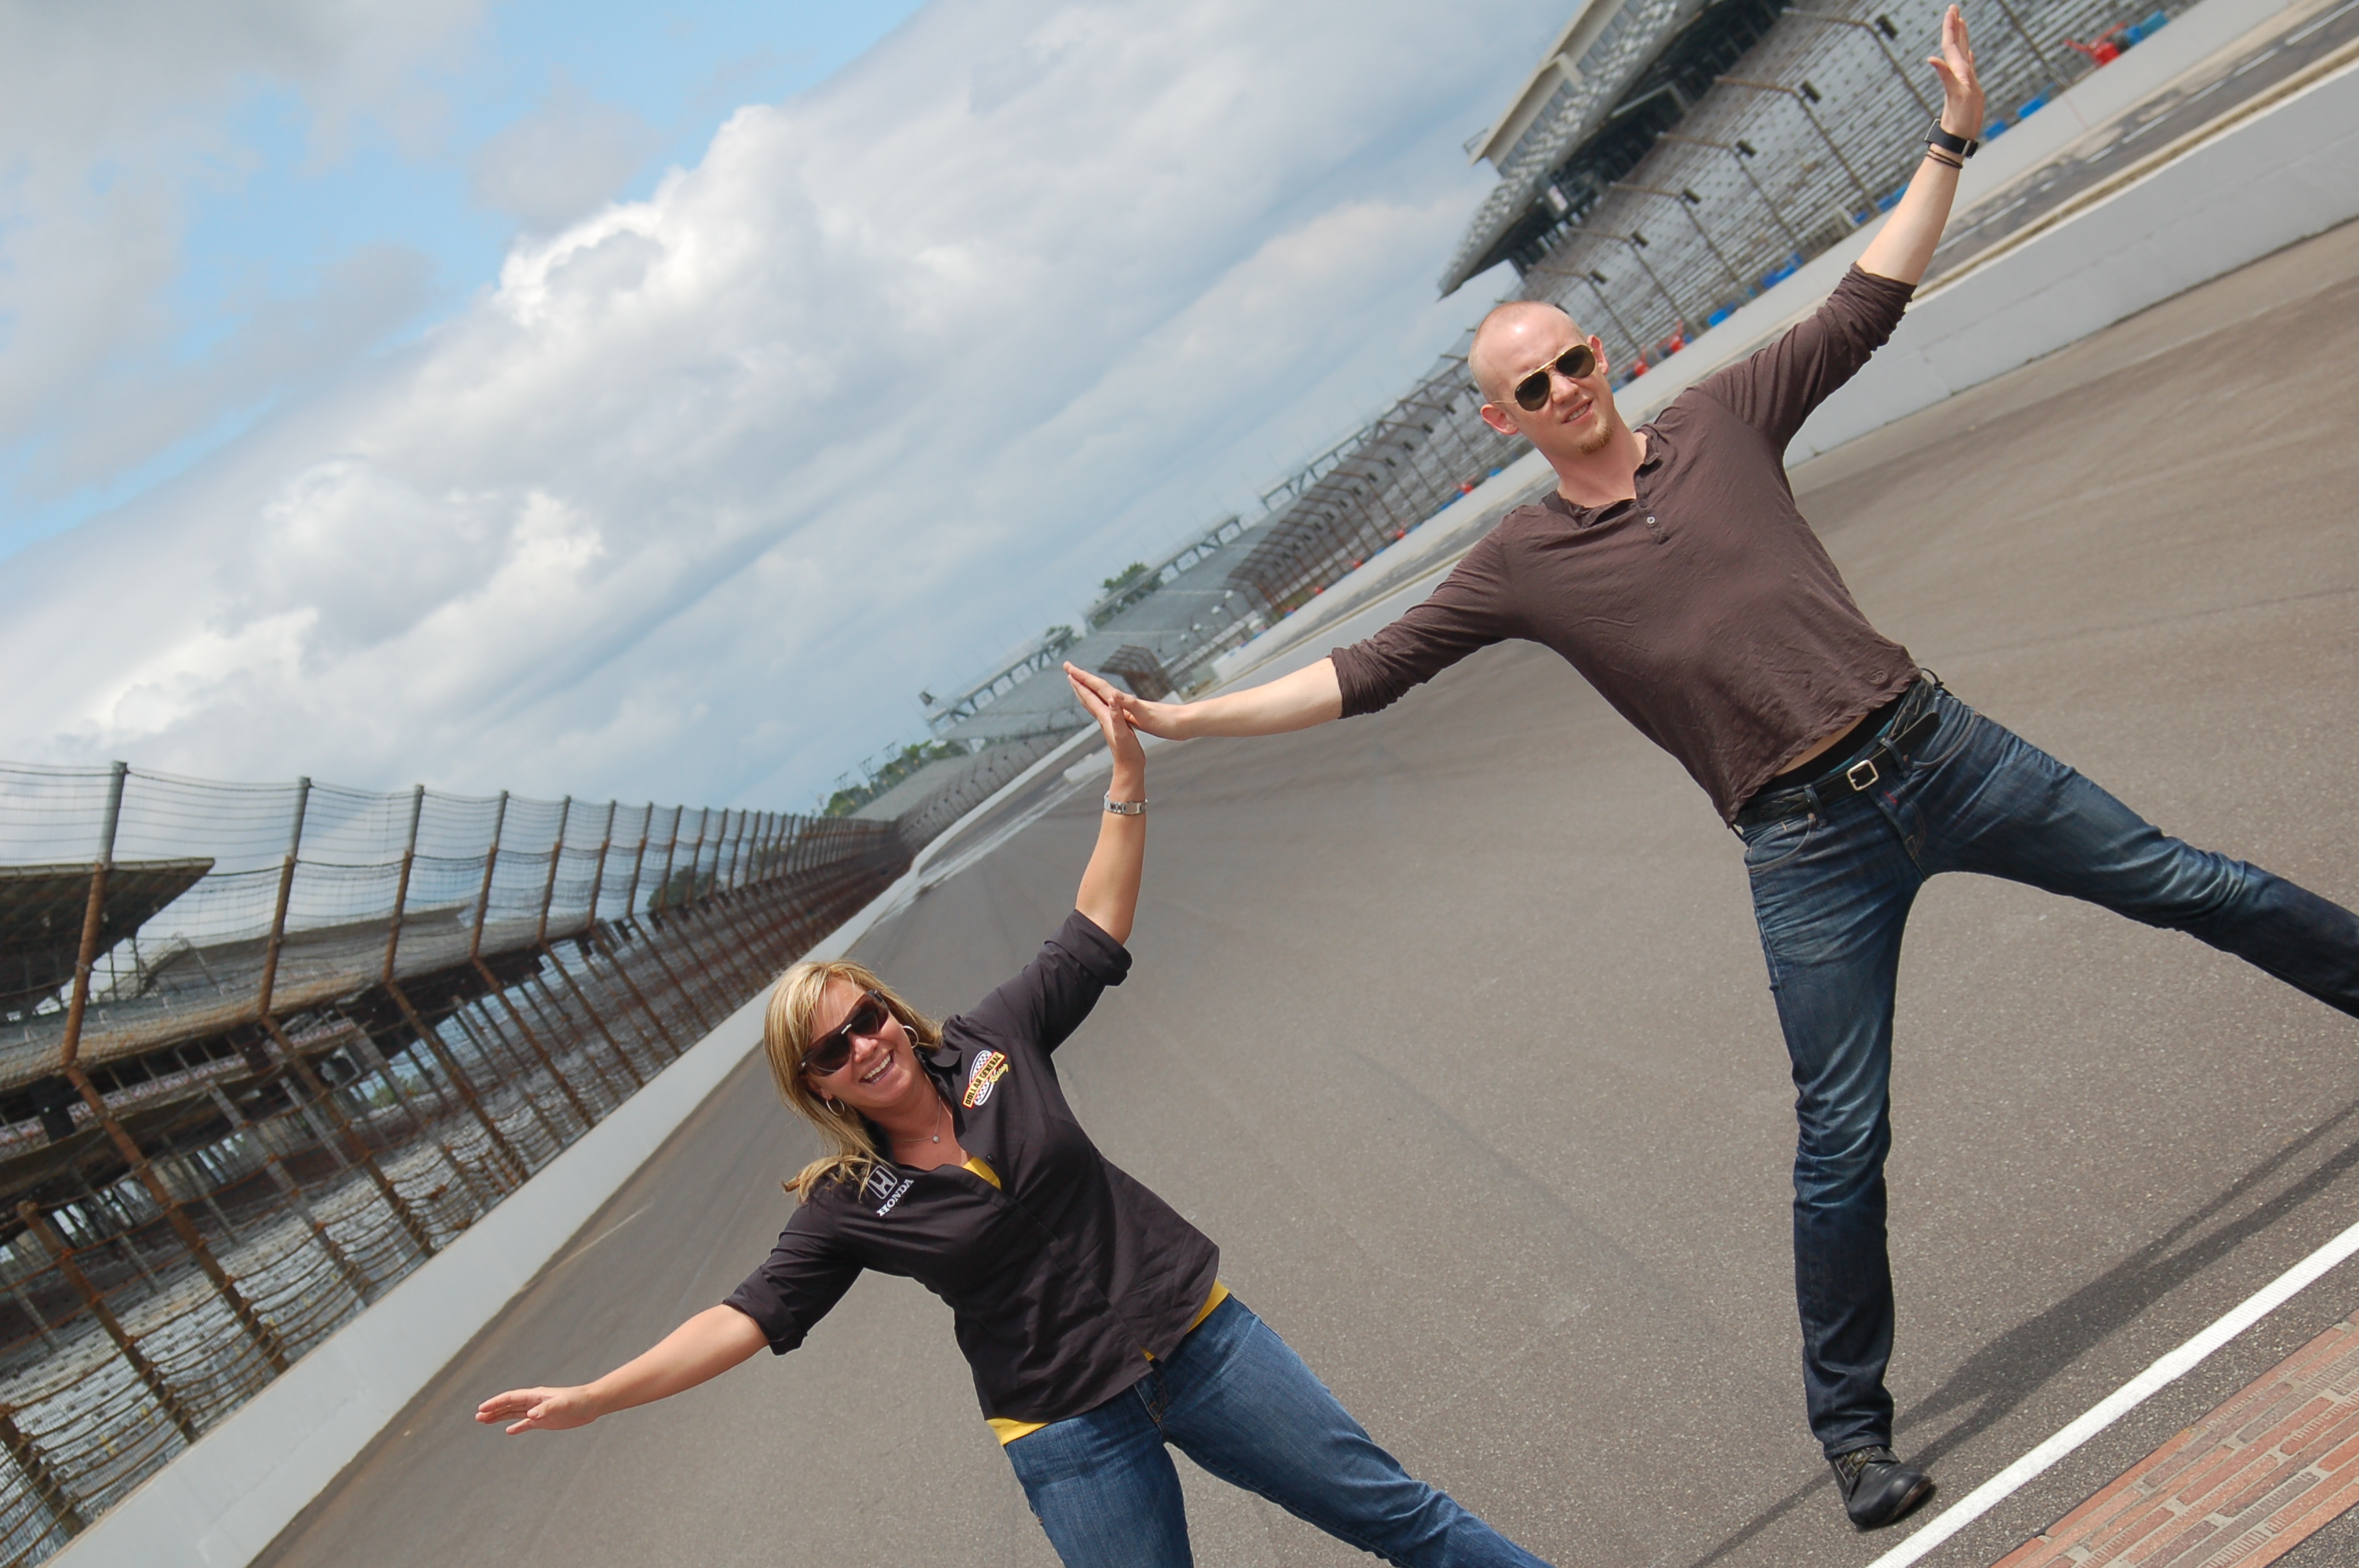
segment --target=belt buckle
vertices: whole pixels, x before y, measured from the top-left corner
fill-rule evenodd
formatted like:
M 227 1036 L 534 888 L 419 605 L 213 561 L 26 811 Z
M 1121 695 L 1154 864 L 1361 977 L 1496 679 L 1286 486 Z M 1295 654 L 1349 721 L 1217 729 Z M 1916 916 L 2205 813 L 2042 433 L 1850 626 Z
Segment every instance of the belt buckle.
M 1872 756 L 1852 764 L 1844 770 L 1843 777 L 1854 792 L 1863 792 L 1877 782 L 1880 775 Z

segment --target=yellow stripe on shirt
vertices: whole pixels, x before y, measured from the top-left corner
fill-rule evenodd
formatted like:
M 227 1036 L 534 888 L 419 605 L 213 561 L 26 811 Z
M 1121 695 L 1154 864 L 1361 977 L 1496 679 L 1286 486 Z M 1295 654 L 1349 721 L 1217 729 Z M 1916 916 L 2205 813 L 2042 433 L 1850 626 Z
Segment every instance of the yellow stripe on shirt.
M 1000 1445 L 1004 1446 L 1050 1423 L 1044 1422 L 1027 1422 L 1006 1418 L 985 1418 Z M 1202 1306 L 1191 1320 L 1186 1332 L 1193 1332 L 1230 1294 L 1226 1287 L 1217 1280 Z M 970 1169 L 977 1162 L 970 1161 Z

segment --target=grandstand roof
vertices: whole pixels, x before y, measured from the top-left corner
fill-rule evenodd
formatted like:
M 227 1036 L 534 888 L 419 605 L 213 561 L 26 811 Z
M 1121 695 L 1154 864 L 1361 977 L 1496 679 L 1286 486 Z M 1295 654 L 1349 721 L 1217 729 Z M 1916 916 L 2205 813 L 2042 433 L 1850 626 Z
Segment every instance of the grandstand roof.
M 92 876 L 90 863 L 0 867 L 0 995 L 11 1012 L 25 1008 L 70 981 L 75 969 Z M 136 931 L 199 881 L 215 863 L 210 857 L 114 863 L 109 871 L 102 914 L 102 935 L 110 934 L 108 945 Z
M 1695 93 L 1695 84 L 1680 82 L 1683 55 L 1700 50 L 1711 56 L 1717 35 L 1732 27 L 1738 34 L 1737 52 L 1758 38 L 1765 17 L 1785 8 L 1783 0 L 1586 0 L 1473 153 L 1493 162 L 1501 178 L 1477 211 L 1439 282 L 1444 296 L 1516 251 L 1525 228 L 1548 228 L 1580 200 L 1580 191 L 1549 195 L 1555 176 L 1593 139 L 1612 136 L 1636 117 L 1658 132 L 1684 111 Z M 1654 138 L 1642 133 L 1623 162 L 1635 163 Z

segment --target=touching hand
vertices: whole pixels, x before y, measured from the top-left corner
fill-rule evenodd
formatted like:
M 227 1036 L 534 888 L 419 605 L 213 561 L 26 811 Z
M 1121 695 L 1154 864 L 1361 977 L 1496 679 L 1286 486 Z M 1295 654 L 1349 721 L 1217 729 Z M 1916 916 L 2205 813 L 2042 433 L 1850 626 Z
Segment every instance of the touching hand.
M 1088 671 L 1082 671 L 1069 663 L 1064 666 L 1071 679 L 1086 685 L 1107 707 L 1138 732 L 1166 739 L 1185 739 L 1180 729 L 1180 715 L 1187 710 L 1187 704 L 1148 702 Z
M 474 1417 L 478 1422 L 489 1424 L 513 1421 L 505 1430 L 513 1435 L 531 1430 L 565 1430 L 588 1425 L 599 1415 L 583 1387 L 568 1388 L 537 1388 L 506 1391 L 481 1403 Z
M 1135 728 L 1119 705 L 1125 699 L 1136 700 L 1103 678 L 1068 663 L 1063 667 L 1079 701 L 1097 724 L 1112 753 L 1117 773 L 1127 768 L 1143 775 L 1144 752 Z
M 1957 4 L 1949 5 L 1942 21 L 1940 55 L 1928 58 L 1941 82 L 1946 101 L 1940 119 L 1943 129 L 1953 135 L 1971 139 L 1978 137 L 1984 121 L 1984 94 L 1978 77 L 1965 22 Z

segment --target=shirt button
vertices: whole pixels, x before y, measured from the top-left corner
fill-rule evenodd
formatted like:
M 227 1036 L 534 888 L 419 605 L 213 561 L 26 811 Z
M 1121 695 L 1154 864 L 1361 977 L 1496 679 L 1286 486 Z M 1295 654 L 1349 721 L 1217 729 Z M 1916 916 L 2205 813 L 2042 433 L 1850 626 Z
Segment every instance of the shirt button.
M 1645 520 L 1650 524 L 1654 524 L 1658 522 L 1654 515 L 1650 514 Z

